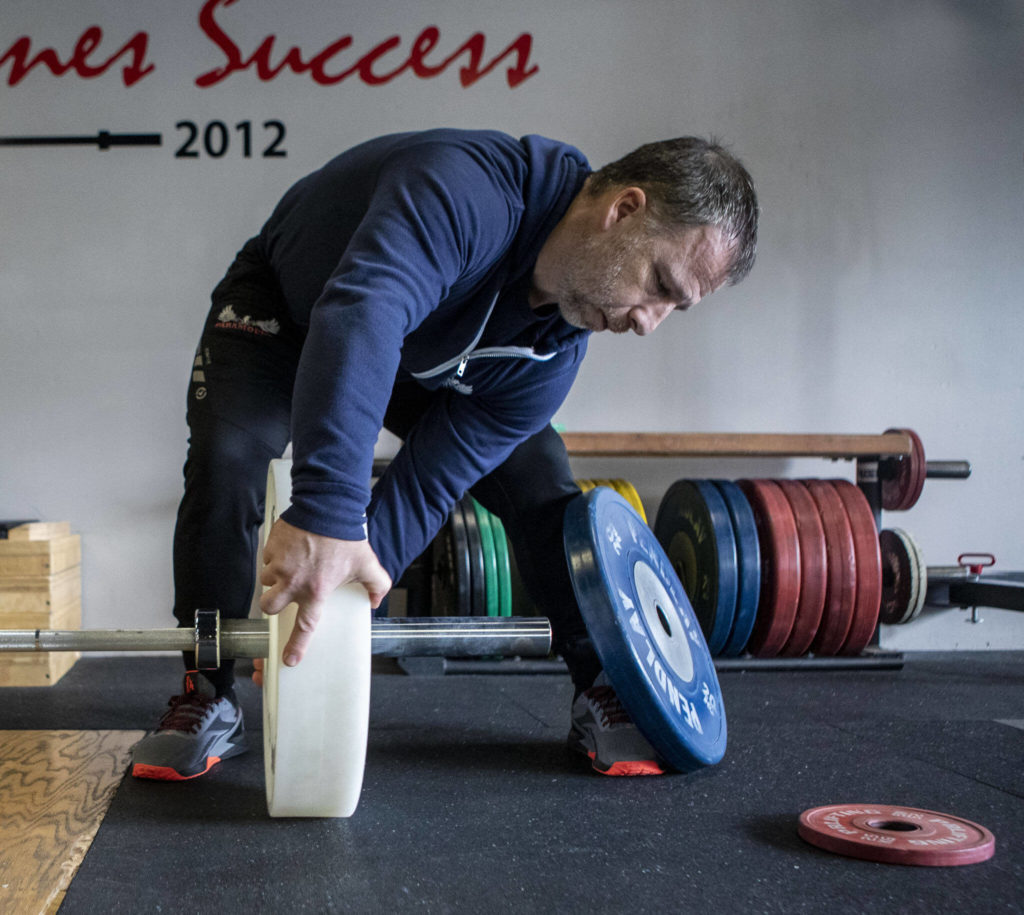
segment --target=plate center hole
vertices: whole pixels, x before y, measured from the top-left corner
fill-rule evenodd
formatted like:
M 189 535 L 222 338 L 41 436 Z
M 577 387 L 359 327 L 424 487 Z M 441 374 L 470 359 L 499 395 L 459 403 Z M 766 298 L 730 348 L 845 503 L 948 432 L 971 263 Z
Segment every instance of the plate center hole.
M 888 831 L 901 832 L 907 832 L 919 830 L 920 827 L 909 822 L 896 820 L 892 821 L 884 820 L 886 821 L 873 821 L 869 823 L 871 828 Z
M 656 603 L 655 606 L 656 613 L 659 621 L 666 634 L 670 637 L 673 635 L 667 618 L 661 606 Z

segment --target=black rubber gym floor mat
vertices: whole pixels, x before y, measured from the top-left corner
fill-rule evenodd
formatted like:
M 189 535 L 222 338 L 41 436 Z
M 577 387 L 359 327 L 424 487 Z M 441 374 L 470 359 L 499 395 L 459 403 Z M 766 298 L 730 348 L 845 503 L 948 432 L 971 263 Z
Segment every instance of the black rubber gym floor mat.
M 1024 731 L 992 720 L 1019 718 L 1024 702 L 1024 654 L 910 659 L 902 672 L 726 673 L 721 681 L 730 724 L 730 746 L 721 765 L 692 776 L 613 780 L 592 774 L 564 749 L 572 689 L 566 676 L 414 677 L 375 675 L 366 776 L 360 807 L 350 820 L 270 820 L 265 813 L 258 693 L 248 682 L 239 687 L 255 749 L 194 782 L 170 784 L 124 780 L 60 910 L 63 915 L 181 910 L 232 912 L 797 912 L 938 911 L 1019 912 L 1023 876 L 1024 810 L 1014 763 L 1024 757 Z M 948 868 L 906 867 L 843 858 L 808 845 L 796 835 L 797 816 L 808 807 L 846 802 L 898 804 L 947 812 L 980 823 L 996 834 L 996 857 L 982 864 Z M 44 691 L 2 690 L 1 727 L 63 727 L 73 713 L 99 727 L 151 727 L 179 670 L 174 659 L 88 659 L 69 675 L 81 678 Z

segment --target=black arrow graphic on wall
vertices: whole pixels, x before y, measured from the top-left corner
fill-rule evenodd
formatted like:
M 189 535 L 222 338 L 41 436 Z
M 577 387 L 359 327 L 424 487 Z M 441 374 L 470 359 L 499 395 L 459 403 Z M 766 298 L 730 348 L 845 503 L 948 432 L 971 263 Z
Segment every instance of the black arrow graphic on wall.
M 6 137 L 0 136 L 0 146 L 70 146 L 93 145 L 102 151 L 115 147 L 142 146 L 160 146 L 162 142 L 162 135 L 158 133 L 111 133 L 105 130 L 101 130 L 95 135 L 10 136 Z

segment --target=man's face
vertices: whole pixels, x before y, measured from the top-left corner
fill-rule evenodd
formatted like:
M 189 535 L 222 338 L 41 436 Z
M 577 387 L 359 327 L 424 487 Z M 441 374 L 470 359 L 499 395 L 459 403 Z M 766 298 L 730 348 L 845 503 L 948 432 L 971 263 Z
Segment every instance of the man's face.
M 691 227 L 668 234 L 650 234 L 641 220 L 633 220 L 617 224 L 607 231 L 583 234 L 576 242 L 562 269 L 555 295 L 562 318 L 574 326 L 595 331 L 650 333 L 674 310 L 686 310 L 725 283 L 731 258 L 731 251 L 721 230 L 710 226 Z

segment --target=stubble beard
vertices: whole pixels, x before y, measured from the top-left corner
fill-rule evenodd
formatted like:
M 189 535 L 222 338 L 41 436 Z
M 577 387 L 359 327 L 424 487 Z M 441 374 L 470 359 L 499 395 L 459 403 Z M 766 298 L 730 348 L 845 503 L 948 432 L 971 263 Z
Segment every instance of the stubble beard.
M 614 313 L 621 307 L 617 293 L 620 277 L 626 266 L 641 248 L 643 240 L 631 234 L 618 237 L 609 243 L 603 243 L 597 236 L 587 236 L 577 245 L 571 262 L 566 266 L 558 308 L 563 319 L 575 327 L 593 331 L 609 330 L 613 333 L 629 332 L 631 326 L 627 315 Z

